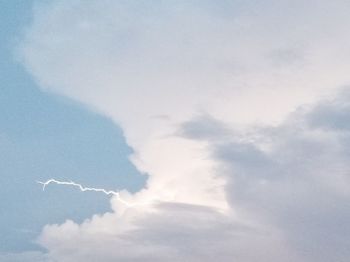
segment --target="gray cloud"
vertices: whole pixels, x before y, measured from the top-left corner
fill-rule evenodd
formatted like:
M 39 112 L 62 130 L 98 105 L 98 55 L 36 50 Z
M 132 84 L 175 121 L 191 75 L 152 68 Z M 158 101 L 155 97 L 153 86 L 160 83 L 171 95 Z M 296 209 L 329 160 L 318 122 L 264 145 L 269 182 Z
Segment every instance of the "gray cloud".
M 266 127 L 252 131 L 253 136 L 262 138 L 254 142 L 242 140 L 239 136 L 234 135 L 229 138 L 214 136 L 207 137 L 214 158 L 221 163 L 220 174 L 227 178 L 226 192 L 232 206 L 237 212 L 247 218 L 275 226 L 283 231 L 289 242 L 296 252 L 308 261 L 347 261 L 350 256 L 348 246 L 350 231 L 349 221 L 350 217 L 350 161 L 349 149 L 350 126 L 346 124 L 350 121 L 350 115 L 348 111 L 349 98 L 345 90 L 333 100 L 325 100 L 306 110 L 298 111 L 292 115 L 281 125 L 271 128 Z M 202 130 L 196 137 L 191 131 L 192 139 L 203 139 L 205 124 L 193 120 L 191 130 L 195 130 L 194 125 Z M 211 125 L 208 129 L 209 133 L 214 133 L 215 125 Z M 219 135 L 223 124 L 217 126 Z M 339 133 L 329 132 L 333 131 L 343 131 Z M 186 123 L 184 130 L 190 124 Z
M 221 122 L 211 116 L 207 114 L 202 114 L 188 121 L 181 124 L 181 128 L 177 131 L 177 135 L 190 139 L 201 140 L 208 140 L 221 138 L 225 138 L 232 135 L 232 131 L 228 128 Z
M 341 131 L 348 132 L 350 129 L 350 124 L 349 120 L 350 116 L 350 93 L 349 88 L 343 88 L 339 94 L 333 99 L 324 101 L 323 103 L 319 104 L 315 110 L 312 111 L 308 117 L 308 122 L 312 127 L 317 128 L 324 129 L 330 131 Z

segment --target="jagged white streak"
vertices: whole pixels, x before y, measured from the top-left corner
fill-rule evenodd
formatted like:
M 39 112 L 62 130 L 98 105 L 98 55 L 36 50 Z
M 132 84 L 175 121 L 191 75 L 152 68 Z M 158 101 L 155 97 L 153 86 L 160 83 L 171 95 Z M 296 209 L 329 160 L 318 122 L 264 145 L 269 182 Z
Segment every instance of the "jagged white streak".
M 112 195 L 116 196 L 117 200 L 126 205 L 127 206 L 132 206 L 137 205 L 133 203 L 129 203 L 129 202 L 121 198 L 120 193 L 112 190 L 107 190 L 99 188 L 97 188 L 85 187 L 80 184 L 76 183 L 72 181 L 66 182 L 68 181 L 59 181 L 54 179 L 50 179 L 45 182 L 38 181 L 36 182 L 43 185 L 43 191 L 45 190 L 46 186 L 52 183 L 60 185 L 68 185 L 77 187 L 83 192 L 88 191 L 101 192 L 107 195 Z

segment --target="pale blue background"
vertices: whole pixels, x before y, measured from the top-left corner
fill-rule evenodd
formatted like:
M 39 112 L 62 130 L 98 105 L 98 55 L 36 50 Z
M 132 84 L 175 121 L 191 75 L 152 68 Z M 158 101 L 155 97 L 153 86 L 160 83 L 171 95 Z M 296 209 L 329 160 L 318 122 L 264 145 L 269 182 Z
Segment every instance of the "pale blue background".
M 125 143 L 120 129 L 107 119 L 70 100 L 40 91 L 32 79 L 14 59 L 14 48 L 25 25 L 30 22 L 32 0 L 0 0 L 0 141 L 0 252 L 16 252 L 39 248 L 32 242 L 46 223 L 61 223 L 68 218 L 79 221 L 93 214 L 104 212 L 109 209 L 108 197 L 97 193 L 81 193 L 74 188 L 51 185 L 44 193 L 35 181 L 51 178 L 72 180 L 89 186 L 102 187 L 109 189 L 127 189 L 134 191 L 141 188 L 147 176 L 139 174 L 126 157 L 132 152 Z

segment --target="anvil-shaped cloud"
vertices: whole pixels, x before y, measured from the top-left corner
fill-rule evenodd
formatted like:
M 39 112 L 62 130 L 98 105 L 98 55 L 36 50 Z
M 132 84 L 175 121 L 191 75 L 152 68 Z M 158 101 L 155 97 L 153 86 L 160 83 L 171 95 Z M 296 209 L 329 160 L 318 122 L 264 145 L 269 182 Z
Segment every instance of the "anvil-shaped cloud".
M 127 142 L 135 150 L 131 160 L 141 172 L 147 172 L 150 176 L 145 189 L 133 195 L 125 192 L 122 199 L 154 203 L 134 208 L 127 208 L 112 198 L 113 212 L 95 216 L 79 225 L 69 220 L 62 225 L 49 225 L 44 228 L 39 241 L 48 251 L 49 257 L 61 261 L 290 261 L 348 261 L 350 253 L 346 246 L 350 239 L 347 224 L 350 215 L 349 158 L 347 147 L 349 143 L 350 96 L 344 91 L 332 100 L 315 101 L 335 93 L 335 88 L 348 84 L 350 55 L 347 51 L 350 41 L 348 34 L 350 4 L 345 1 L 222 1 L 218 3 L 214 1 L 70 1 L 66 0 L 37 5 L 32 25 L 28 29 L 20 49 L 23 64 L 43 88 L 75 99 L 108 116 L 123 128 Z M 313 102 L 313 106 L 301 106 Z

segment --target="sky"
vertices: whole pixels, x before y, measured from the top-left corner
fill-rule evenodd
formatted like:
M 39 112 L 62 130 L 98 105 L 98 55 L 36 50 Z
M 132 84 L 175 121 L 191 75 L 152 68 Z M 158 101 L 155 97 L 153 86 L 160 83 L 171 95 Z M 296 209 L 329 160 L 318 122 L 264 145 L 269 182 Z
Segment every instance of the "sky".
M 349 261 L 350 257 L 350 153 L 350 91 L 349 87 L 350 39 L 348 34 L 350 3 L 346 1 L 301 0 L 161 1 L 111 1 L 49 0 L 21 1 L 1 2 L 1 54 L 0 152 L 1 176 L 0 261 L 63 261 L 225 261 L 250 262 L 255 261 L 308 262 Z M 46 185 L 44 192 L 36 181 L 57 181 Z M 80 188 L 69 185 L 71 181 L 80 184 Z M 85 192 L 86 187 L 101 192 Z M 110 189 L 114 194 L 105 194 Z
M 141 174 L 132 166 L 127 157 L 133 151 L 125 143 L 122 131 L 109 119 L 90 110 L 79 103 L 64 97 L 41 91 L 33 79 L 18 62 L 15 56 L 14 48 L 23 29 L 32 17 L 32 1 L 1 1 L 0 9 L 1 23 L 0 66 L 1 70 L 0 105 L 0 179 L 1 183 L 0 200 L 0 253 L 22 252 L 43 249 L 34 242 L 43 226 L 48 223 L 62 223 L 68 218 L 80 221 L 96 213 L 102 213 L 110 210 L 108 199 L 104 196 L 93 193 L 82 195 L 69 188 L 65 189 L 53 187 L 42 193 L 41 186 L 35 182 L 53 177 L 60 179 L 72 179 L 90 185 L 102 186 L 111 189 L 126 188 L 132 191 L 138 190 L 144 183 L 146 176 Z

